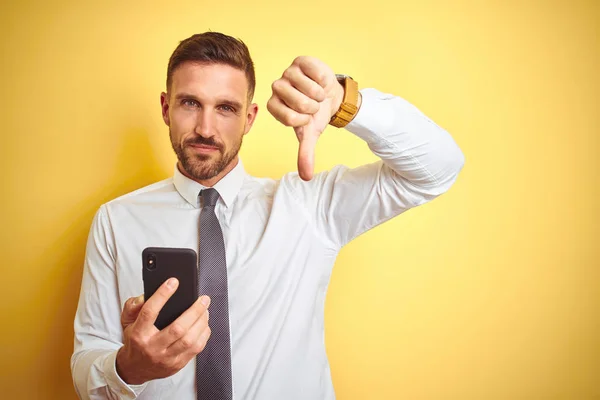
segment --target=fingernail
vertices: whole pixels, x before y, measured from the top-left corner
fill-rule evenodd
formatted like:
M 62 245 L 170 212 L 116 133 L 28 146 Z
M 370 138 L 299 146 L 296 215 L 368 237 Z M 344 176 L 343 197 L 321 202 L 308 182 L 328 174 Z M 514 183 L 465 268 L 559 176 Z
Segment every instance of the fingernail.
M 175 278 L 170 278 L 167 282 L 167 286 L 171 289 L 175 288 L 177 285 L 177 279 Z
M 132 305 L 134 306 L 138 305 L 144 301 L 144 295 L 141 295 L 133 299 Z
M 201 301 L 207 308 L 210 303 L 210 298 L 207 296 L 203 296 L 201 297 Z

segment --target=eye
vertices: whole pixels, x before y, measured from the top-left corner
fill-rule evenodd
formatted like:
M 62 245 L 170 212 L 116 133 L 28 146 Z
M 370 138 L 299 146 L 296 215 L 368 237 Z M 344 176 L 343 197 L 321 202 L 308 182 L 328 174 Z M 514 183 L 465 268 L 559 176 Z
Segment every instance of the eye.
M 183 106 L 192 108 L 198 106 L 198 102 L 192 99 L 183 99 L 181 103 Z
M 219 108 L 227 112 L 231 112 L 235 113 L 236 110 L 232 107 L 228 105 L 220 105 Z

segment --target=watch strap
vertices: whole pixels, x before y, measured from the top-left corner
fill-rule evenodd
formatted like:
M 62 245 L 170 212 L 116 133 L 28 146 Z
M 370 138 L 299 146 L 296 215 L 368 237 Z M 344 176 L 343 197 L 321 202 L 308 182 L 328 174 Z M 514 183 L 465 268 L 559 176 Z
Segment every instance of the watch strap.
M 358 98 L 359 94 L 358 89 L 358 83 L 351 78 L 350 76 L 337 74 L 336 77 L 344 89 L 344 95 L 339 109 L 331 118 L 329 124 L 339 128 L 346 126 L 354 118 L 358 111 Z

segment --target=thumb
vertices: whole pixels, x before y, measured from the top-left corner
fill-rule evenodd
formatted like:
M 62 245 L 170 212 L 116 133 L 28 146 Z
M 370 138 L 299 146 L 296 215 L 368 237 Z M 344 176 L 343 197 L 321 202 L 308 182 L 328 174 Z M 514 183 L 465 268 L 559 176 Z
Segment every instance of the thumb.
M 140 295 L 140 296 L 129 298 L 124 305 L 123 311 L 121 315 L 121 321 L 123 329 L 134 322 L 135 322 L 140 311 L 144 303 L 144 295 Z
M 313 128 L 312 123 L 309 124 L 302 127 L 295 128 L 296 133 L 299 141 L 298 164 L 298 171 L 300 176 L 303 180 L 308 181 L 312 179 L 314 170 L 315 153 L 316 145 L 319 135 Z

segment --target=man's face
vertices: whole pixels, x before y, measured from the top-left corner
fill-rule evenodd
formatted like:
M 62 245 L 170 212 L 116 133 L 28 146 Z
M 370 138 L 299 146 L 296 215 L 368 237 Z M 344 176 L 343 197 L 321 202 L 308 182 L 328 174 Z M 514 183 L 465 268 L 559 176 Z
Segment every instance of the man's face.
M 169 94 L 161 93 L 161 101 L 164 122 L 169 126 L 171 142 L 183 173 L 198 181 L 218 180 L 232 169 L 236 164 L 243 137 L 250 129 L 257 113 L 257 104 L 248 104 L 248 83 L 244 72 L 228 65 L 220 64 L 202 64 L 187 62 L 180 65 L 173 73 Z

